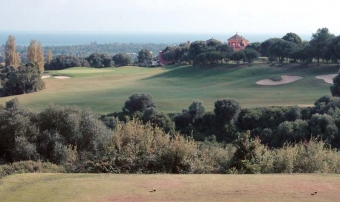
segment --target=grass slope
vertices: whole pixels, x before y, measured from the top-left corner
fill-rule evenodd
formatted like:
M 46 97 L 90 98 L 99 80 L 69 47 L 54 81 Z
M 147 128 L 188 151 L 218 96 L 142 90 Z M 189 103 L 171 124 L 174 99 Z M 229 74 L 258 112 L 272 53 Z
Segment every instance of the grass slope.
M 214 103 L 217 99 L 229 97 L 238 99 L 244 108 L 253 107 L 287 105 L 312 105 L 316 99 L 324 95 L 330 95 L 329 84 L 314 77 L 318 75 L 331 74 L 337 73 L 339 67 L 332 65 L 324 65 L 320 67 L 311 66 L 302 68 L 297 65 L 290 65 L 279 67 L 272 67 L 265 64 L 251 67 L 238 67 L 234 65 L 220 65 L 211 67 L 175 66 L 168 66 L 161 68 L 126 67 L 97 69 L 91 68 L 73 68 L 57 71 L 48 71 L 53 75 L 71 76 L 71 79 L 62 80 L 51 78 L 45 80 L 46 88 L 40 92 L 16 96 L 22 104 L 37 110 L 42 110 L 50 103 L 65 105 L 75 105 L 85 108 L 90 108 L 95 112 L 104 114 L 121 110 L 124 103 L 132 93 L 150 93 L 156 102 L 159 109 L 165 112 L 180 112 L 182 108 L 187 108 L 194 99 L 202 100 L 207 110 L 213 110 Z M 255 84 L 258 80 L 278 77 L 285 74 L 305 77 L 293 83 L 276 86 L 262 86 Z M 0 98 L 1 105 L 14 97 Z
M 145 175 L 123 175 L 93 174 L 23 174 L 8 176 L 0 180 L 0 195 L 1 201 L 38 201 L 106 201 L 240 201 L 244 202 L 249 201 L 298 201 L 302 202 L 325 201 L 338 201 L 340 195 L 339 191 L 340 187 L 340 175 L 303 174 L 301 175 L 285 175 L 281 174 L 273 175 L 174 175 L 165 174 Z M 317 194 L 311 195 L 316 190 Z M 151 190 L 155 188 L 155 193 Z

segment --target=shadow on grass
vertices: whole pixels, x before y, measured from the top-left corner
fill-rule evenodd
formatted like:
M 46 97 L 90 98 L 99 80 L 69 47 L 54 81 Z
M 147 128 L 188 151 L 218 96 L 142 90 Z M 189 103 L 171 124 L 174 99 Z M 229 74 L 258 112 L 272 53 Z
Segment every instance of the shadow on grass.
M 146 80 L 158 78 L 191 78 L 198 79 L 202 78 L 215 77 L 222 74 L 230 73 L 234 71 L 237 71 L 241 68 L 238 66 L 233 64 L 231 65 L 227 65 L 223 64 L 225 65 L 215 65 L 199 66 L 185 65 L 187 66 L 172 65 L 161 67 L 169 71 L 159 74 L 144 79 L 142 80 Z

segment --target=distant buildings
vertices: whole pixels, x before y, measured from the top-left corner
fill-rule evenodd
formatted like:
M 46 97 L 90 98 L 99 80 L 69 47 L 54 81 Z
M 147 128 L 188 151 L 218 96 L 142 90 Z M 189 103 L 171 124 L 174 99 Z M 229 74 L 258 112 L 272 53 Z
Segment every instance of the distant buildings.
M 237 52 L 237 51 L 245 49 L 245 48 L 249 43 L 249 41 L 236 33 L 235 35 L 228 39 L 228 45 L 234 48 L 234 51 Z
M 236 33 L 236 34 L 228 39 L 228 45 L 231 47 L 233 47 L 235 53 L 236 52 L 245 49 L 249 42 L 248 40 L 241 36 Z M 174 61 L 167 61 L 163 59 L 162 54 L 163 54 L 162 51 L 160 51 L 157 60 L 158 60 L 160 64 L 166 65 L 171 63 Z M 222 44 L 222 42 L 213 38 L 210 39 L 205 41 L 209 47 L 210 44 Z M 187 42 L 190 44 L 190 41 Z

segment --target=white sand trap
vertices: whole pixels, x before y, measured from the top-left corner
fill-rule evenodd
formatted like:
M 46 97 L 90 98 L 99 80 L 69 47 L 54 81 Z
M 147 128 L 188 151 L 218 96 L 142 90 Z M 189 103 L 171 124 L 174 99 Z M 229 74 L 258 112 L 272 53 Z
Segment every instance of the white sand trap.
M 59 79 L 68 79 L 72 77 L 64 76 L 54 76 L 54 78 Z
M 270 79 L 259 80 L 261 81 L 256 82 L 256 84 L 261 85 L 279 85 L 293 82 L 303 78 L 304 77 L 297 76 L 293 76 L 283 75 L 281 76 L 282 80 L 280 81 L 274 81 Z
M 327 83 L 333 84 L 333 78 L 339 74 L 330 74 L 328 75 L 324 75 L 316 76 L 317 79 L 321 79 L 325 81 Z
M 44 75 L 43 74 L 42 79 L 50 78 L 52 76 L 50 75 Z

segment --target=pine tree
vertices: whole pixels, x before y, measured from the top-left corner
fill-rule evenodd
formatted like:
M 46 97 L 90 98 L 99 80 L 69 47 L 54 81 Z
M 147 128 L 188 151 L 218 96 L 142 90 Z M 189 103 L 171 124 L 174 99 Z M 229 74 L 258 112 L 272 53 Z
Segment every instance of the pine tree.
M 5 51 L 5 65 L 8 66 L 18 67 L 17 64 L 16 59 L 17 61 L 17 54 L 16 52 L 15 37 L 11 35 L 8 38 L 7 42 L 6 40 Z
M 31 39 L 30 44 L 28 48 L 27 59 L 28 62 L 32 63 L 36 63 L 37 61 L 37 47 L 36 40 L 32 40 Z
M 37 47 L 36 50 L 37 48 L 36 54 L 37 60 L 36 64 L 38 68 L 39 73 L 42 74 L 44 71 L 44 54 L 42 46 L 42 43 L 40 42 L 37 43 Z

